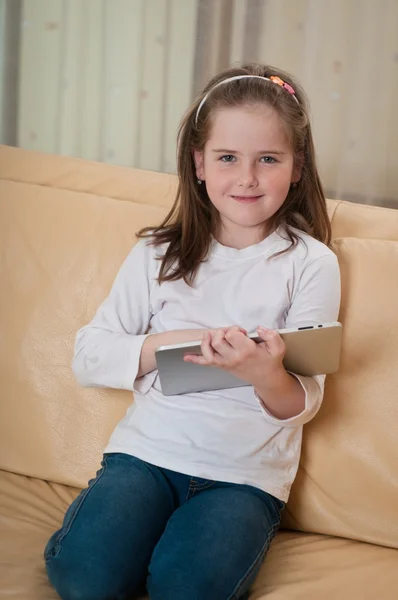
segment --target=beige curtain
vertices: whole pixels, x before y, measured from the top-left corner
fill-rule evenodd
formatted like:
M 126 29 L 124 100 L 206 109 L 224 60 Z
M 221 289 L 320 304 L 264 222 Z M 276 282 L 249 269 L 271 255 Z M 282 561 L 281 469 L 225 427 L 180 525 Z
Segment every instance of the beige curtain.
M 367 203 L 398 207 L 398 0 L 0 0 L 0 59 L 2 74 L 0 92 L 1 123 L 0 140 L 27 148 L 72 155 L 124 165 L 170 172 L 175 171 L 175 139 L 178 123 L 185 109 L 206 80 L 220 69 L 240 62 L 257 61 L 280 66 L 300 79 L 309 95 L 320 169 L 328 196 Z

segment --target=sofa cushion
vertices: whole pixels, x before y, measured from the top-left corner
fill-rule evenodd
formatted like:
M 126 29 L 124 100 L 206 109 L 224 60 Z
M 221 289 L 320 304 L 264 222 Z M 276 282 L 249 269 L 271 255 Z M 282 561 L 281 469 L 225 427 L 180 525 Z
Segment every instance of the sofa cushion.
M 336 535 L 398 548 L 398 446 L 397 441 L 398 401 L 398 242 L 346 238 L 335 241 L 342 275 L 342 306 L 340 316 L 343 326 L 343 344 L 340 371 L 327 378 L 324 402 L 319 414 L 305 429 L 301 463 L 289 502 L 285 524 L 303 530 Z
M 395 567 L 398 559 L 398 551 L 356 542 L 317 535 L 281 532 L 274 541 L 254 587 L 250 598 L 260 600 L 283 600 L 290 598 L 305 600 L 309 598 L 327 600 L 350 600 L 357 598 L 372 600 L 377 597 L 387 600 L 395 600 L 395 592 L 398 587 L 398 571 Z M 0 537 L 2 549 L 0 563 L 0 598 L 18 600 L 56 600 L 58 596 L 48 582 L 44 565 L 43 553 L 46 542 L 55 530 L 59 528 L 65 511 L 79 490 L 23 476 L 0 471 Z
M 398 210 L 368 205 L 357 204 L 344 201 L 337 201 L 327 200 L 328 210 L 332 225 L 332 229 L 334 238 L 352 237 L 366 239 L 383 239 L 393 241 L 398 241 Z
M 256 581 L 249 600 L 374 600 L 378 598 L 385 600 L 395 600 L 398 587 L 398 571 L 396 567 L 398 559 L 398 550 L 328 536 L 281 531 L 271 545 L 269 553 Z
M 175 175 L 125 167 L 54 154 L 47 154 L 4 145 L 0 145 L 0 178 L 5 181 L 25 183 L 25 184 L 50 188 L 54 190 L 67 190 L 71 192 L 81 192 L 98 197 L 111 198 L 132 203 L 169 208 L 173 201 L 177 187 L 177 179 Z M 331 204 L 338 204 L 333 200 Z
M 77 330 L 91 319 L 100 302 L 107 294 L 118 269 L 135 241 L 135 232 L 145 225 L 158 222 L 167 213 L 164 207 L 122 201 L 61 189 L 55 191 L 51 187 L 2 180 L 0 184 L 0 250 L 2 261 L 0 272 L 1 310 L 0 378 L 2 382 L 0 410 L 0 469 L 58 482 L 83 487 L 98 467 L 104 447 L 113 428 L 122 417 L 133 399 L 129 392 L 81 388 L 75 381 L 71 369 L 74 342 Z
M 77 494 L 78 490 L 57 484 L 53 484 L 40 480 L 0 471 L 0 533 L 1 547 L 0 570 L 0 598 L 18 600 L 56 600 L 58 596 L 48 583 L 45 571 L 43 555 L 45 545 L 52 534 L 59 526 L 67 507 Z

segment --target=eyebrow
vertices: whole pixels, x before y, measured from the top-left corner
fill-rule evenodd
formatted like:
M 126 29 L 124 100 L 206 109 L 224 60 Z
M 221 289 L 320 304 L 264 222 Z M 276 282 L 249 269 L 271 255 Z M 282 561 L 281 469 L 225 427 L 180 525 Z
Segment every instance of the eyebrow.
M 286 154 L 286 153 L 282 151 L 272 150 L 262 150 L 257 153 L 260 155 L 270 154 L 281 155 Z M 212 152 L 216 153 L 235 154 L 239 154 L 239 152 L 235 150 L 227 149 L 213 149 Z

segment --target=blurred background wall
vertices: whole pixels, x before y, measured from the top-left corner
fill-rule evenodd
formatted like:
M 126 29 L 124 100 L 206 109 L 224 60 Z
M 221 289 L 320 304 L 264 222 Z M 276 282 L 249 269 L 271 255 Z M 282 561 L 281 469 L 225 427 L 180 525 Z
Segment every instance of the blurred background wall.
M 298 77 L 309 95 L 320 169 L 327 195 L 354 201 L 398 207 L 398 0 L 0 0 L 0 142 L 27 148 L 154 170 L 175 172 L 175 140 L 179 120 L 186 108 L 208 78 L 222 68 L 246 61 L 257 61 L 277 65 Z

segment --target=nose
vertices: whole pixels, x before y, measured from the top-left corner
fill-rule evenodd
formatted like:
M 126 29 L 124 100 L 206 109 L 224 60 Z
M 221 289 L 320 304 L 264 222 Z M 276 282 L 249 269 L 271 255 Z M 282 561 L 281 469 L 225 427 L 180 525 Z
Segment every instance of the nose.
M 239 186 L 251 188 L 256 187 L 258 183 L 256 171 L 255 166 L 251 164 L 241 165 L 241 169 L 239 175 Z

